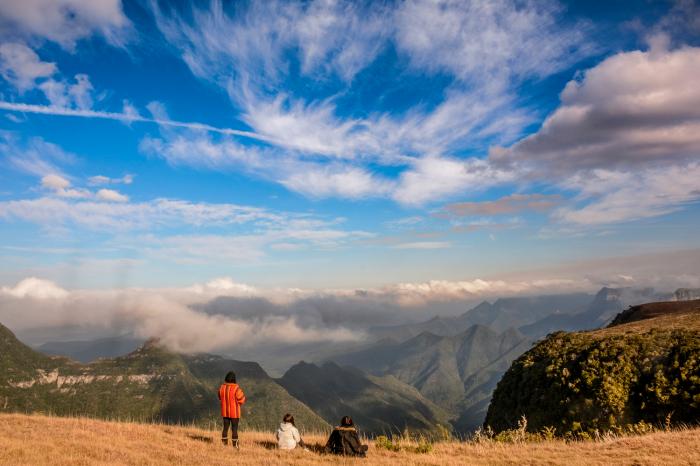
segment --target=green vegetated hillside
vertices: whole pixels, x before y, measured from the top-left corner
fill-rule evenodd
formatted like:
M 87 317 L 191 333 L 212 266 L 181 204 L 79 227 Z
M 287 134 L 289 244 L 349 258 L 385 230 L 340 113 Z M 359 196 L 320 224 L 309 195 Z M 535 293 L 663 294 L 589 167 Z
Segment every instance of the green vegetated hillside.
M 62 357 L 49 357 L 35 351 L 18 341 L 10 330 L 0 325 L 0 411 L 39 412 L 61 415 L 85 415 L 95 417 L 176 423 L 181 422 L 207 425 L 220 417 L 216 392 L 223 376 L 229 370 L 235 370 L 249 398 L 244 410 L 243 426 L 272 430 L 286 412 L 293 412 L 305 429 L 316 430 L 324 429 L 329 425 L 301 402 L 290 395 L 255 363 L 235 361 L 209 355 L 187 356 L 173 353 L 153 342 L 149 342 L 134 352 L 122 357 L 99 360 L 91 364 L 81 364 Z
M 642 422 L 655 424 L 676 423 L 700 423 L 700 300 L 683 302 L 652 303 L 636 306 L 622 313 L 606 328 L 590 332 L 554 333 L 517 359 L 498 384 L 489 407 L 485 423 L 497 431 L 515 428 L 522 416 L 526 416 L 528 429 L 535 430 L 553 426 L 558 434 L 618 430 Z
M 416 388 L 427 398 L 448 412 L 456 431 L 467 431 L 479 426 L 483 421 L 491 394 L 498 381 L 513 360 L 529 348 L 532 342 L 514 329 L 499 333 L 483 325 L 473 325 L 458 335 L 440 336 L 425 332 L 402 343 L 386 340 L 362 351 L 334 357 L 339 364 L 357 367 L 377 375 L 390 375 Z
M 421 432 L 427 434 L 438 434 L 440 428 L 449 431 L 448 415 L 414 388 L 391 376 L 380 377 L 368 375 L 357 369 L 339 366 L 330 362 L 319 366 L 312 364 L 301 362 L 288 370 L 279 382 L 288 392 L 302 401 L 330 423 L 337 424 L 342 416 L 349 414 L 365 433 L 374 434 L 395 434 L 403 432 L 406 428 L 413 432 Z

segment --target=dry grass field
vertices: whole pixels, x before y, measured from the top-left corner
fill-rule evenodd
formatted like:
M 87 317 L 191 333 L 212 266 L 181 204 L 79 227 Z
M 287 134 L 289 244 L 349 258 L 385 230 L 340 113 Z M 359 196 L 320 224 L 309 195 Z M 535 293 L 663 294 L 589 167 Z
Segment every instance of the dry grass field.
M 115 464 L 138 465 L 287 465 L 355 464 L 378 465 L 553 465 L 694 465 L 700 464 L 700 430 L 685 430 L 616 438 L 602 441 L 570 442 L 559 441 L 507 444 L 492 442 L 444 442 L 436 444 L 431 453 L 393 452 L 376 448 L 371 441 L 367 459 L 349 459 L 327 456 L 311 451 L 275 451 L 273 433 L 243 432 L 240 451 L 219 444 L 218 433 L 194 428 L 103 421 L 81 418 L 59 418 L 36 415 L 2 414 L 0 418 L 0 465 L 110 465 Z M 321 444 L 325 439 L 321 436 L 311 436 L 305 440 L 312 444 Z

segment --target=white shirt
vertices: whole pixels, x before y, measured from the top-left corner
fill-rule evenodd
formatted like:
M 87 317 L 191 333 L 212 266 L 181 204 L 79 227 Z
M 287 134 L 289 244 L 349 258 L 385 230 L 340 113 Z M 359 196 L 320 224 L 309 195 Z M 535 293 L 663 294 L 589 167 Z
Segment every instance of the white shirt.
M 285 450 L 290 450 L 295 448 L 300 440 L 300 435 L 296 427 L 289 423 L 281 423 L 276 433 L 276 435 L 278 442 L 278 448 Z

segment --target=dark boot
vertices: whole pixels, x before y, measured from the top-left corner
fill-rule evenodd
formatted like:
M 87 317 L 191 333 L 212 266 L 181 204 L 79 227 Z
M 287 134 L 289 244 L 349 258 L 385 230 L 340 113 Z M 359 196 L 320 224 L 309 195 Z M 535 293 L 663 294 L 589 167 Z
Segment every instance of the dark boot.
M 224 445 L 228 445 L 228 438 L 225 437 L 221 439 L 222 444 Z
M 240 449 L 239 444 L 239 440 L 237 439 L 232 439 L 232 446 L 236 449 Z

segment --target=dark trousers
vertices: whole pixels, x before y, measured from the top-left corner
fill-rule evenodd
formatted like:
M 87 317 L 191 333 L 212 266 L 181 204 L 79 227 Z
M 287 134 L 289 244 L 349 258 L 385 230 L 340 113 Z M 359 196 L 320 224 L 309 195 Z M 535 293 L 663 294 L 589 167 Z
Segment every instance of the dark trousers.
M 223 424 L 222 439 L 227 439 L 228 435 L 229 425 L 231 428 L 232 440 L 238 440 L 238 434 L 239 418 L 231 418 L 223 417 Z

